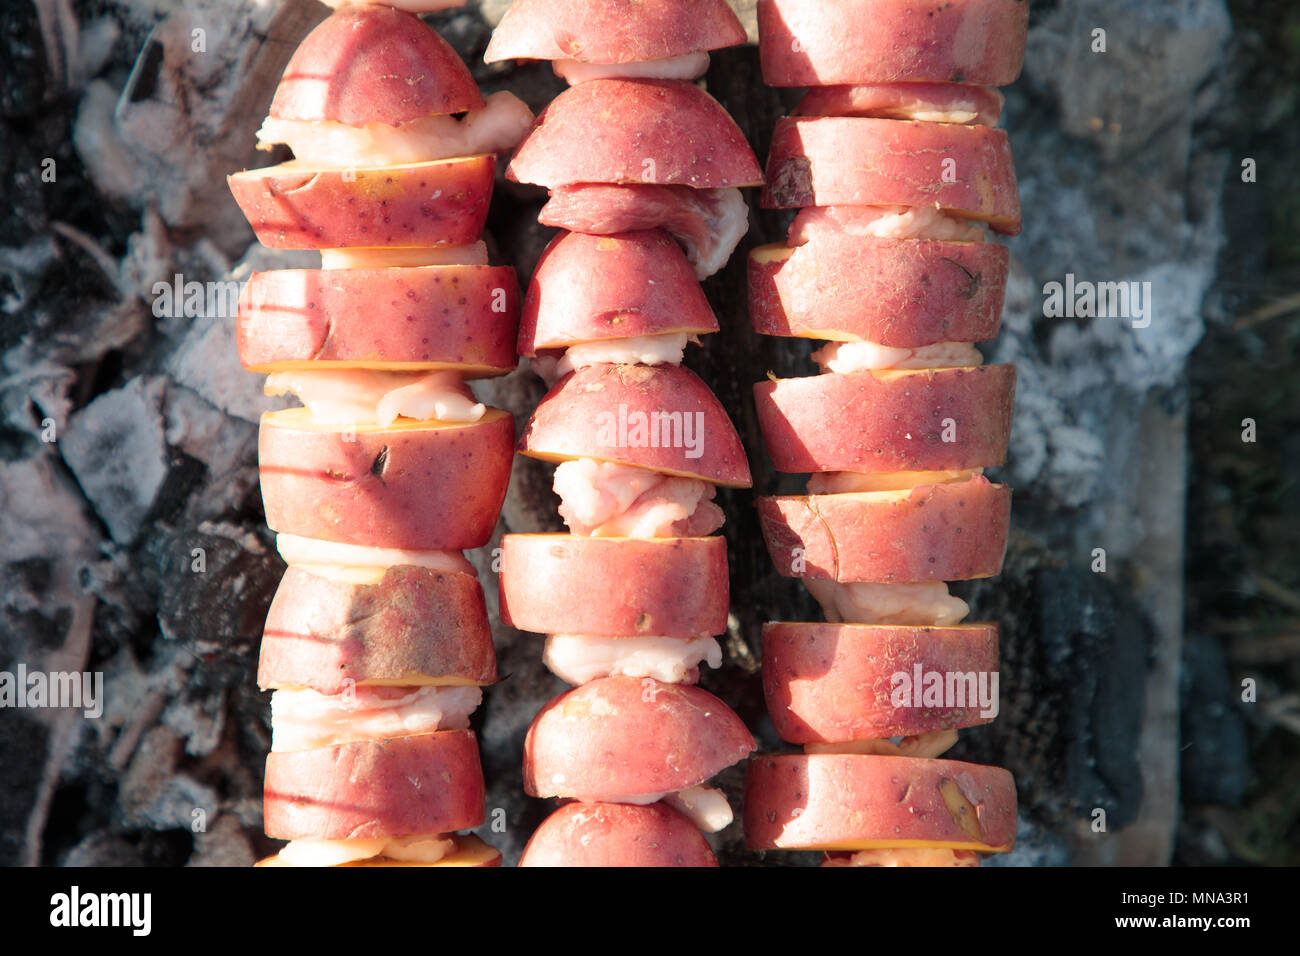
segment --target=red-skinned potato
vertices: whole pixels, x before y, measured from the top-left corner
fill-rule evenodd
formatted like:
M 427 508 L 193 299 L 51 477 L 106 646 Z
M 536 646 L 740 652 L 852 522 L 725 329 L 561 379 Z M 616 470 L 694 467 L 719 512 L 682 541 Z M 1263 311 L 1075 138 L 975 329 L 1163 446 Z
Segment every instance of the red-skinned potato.
M 854 850 L 893 847 L 931 847 L 982 852 L 1006 852 L 1015 844 L 1017 804 L 1014 780 L 1006 770 L 950 760 L 852 754 L 784 754 L 755 756 L 747 766 L 743 828 L 750 849 Z
M 515 0 L 494 31 L 483 60 L 488 63 L 509 59 L 572 60 L 594 63 L 623 63 L 663 59 L 745 43 L 746 33 L 725 0 Z
M 512 267 L 448 265 L 442 266 L 371 269 L 292 270 L 254 273 L 240 296 L 236 334 L 241 362 L 246 370 L 265 373 L 302 369 L 363 368 L 390 370 L 454 369 L 471 378 L 504 374 L 516 367 L 515 332 L 520 308 L 518 287 Z
M 600 79 L 582 83 L 561 93 L 541 113 L 509 165 L 505 177 L 511 181 L 537 184 L 550 188 L 577 183 L 613 183 L 682 185 L 698 188 L 721 188 L 757 185 L 762 182 L 762 169 L 737 124 L 715 100 L 693 83 L 670 80 Z
M 547 247 L 538 262 L 524 300 L 518 340 L 518 354 L 532 356 L 539 349 L 561 348 L 584 342 L 670 333 L 705 334 L 718 331 L 718 323 L 691 266 L 676 242 L 660 229 L 600 236 L 562 231 Z
M 268 612 L 260 653 L 258 683 L 261 688 L 306 687 L 326 695 L 341 694 L 349 685 L 457 683 L 486 685 L 497 680 L 496 658 L 481 585 L 473 575 L 402 565 L 376 570 L 374 583 L 352 583 L 316 575 L 301 567 L 290 566 L 281 580 Z
M 837 0 L 831 12 L 825 0 L 761 0 L 757 5 L 762 69 L 765 82 L 773 86 L 808 86 L 897 82 L 932 82 L 1007 85 L 1017 79 L 1025 54 L 1029 3 L 1016 0 Z
M 619 804 L 574 802 L 564 806 L 547 817 L 532 835 L 519 861 L 519 867 L 717 867 L 716 858 L 700 830 L 684 815 L 661 803 L 642 806 Z
M 703 637 L 725 632 L 728 611 L 729 585 L 725 538 L 717 537 L 645 539 L 619 538 L 591 538 L 562 534 L 506 534 L 501 540 L 500 617 L 508 626 L 539 633 L 564 633 L 608 637 L 636 636 Z
M 269 753 L 265 764 L 264 827 L 268 837 L 290 840 L 374 839 L 471 829 L 485 820 L 484 784 L 476 739 L 472 731 L 455 730 L 381 740 L 353 742 L 313 750 Z
M 767 497 L 758 498 L 759 521 L 777 572 L 787 576 L 851 582 L 911 583 L 992 577 L 1000 572 L 1006 548 L 1011 504 L 1011 488 L 977 476 L 966 481 L 920 486 L 903 491 Z
M 786 117 L 777 121 L 768 160 L 767 181 L 760 198 L 764 208 L 887 205 L 936 208 L 954 217 L 984 221 L 1001 234 L 1018 234 L 1021 223 L 1020 202 L 1008 137 L 1004 130 L 979 126 L 869 118 L 813 117 Z
M 768 711 L 778 736 L 791 743 L 838 742 L 912 736 L 990 723 L 994 716 L 982 716 L 977 687 L 961 682 L 961 691 L 970 693 L 963 706 L 914 707 L 912 694 L 906 694 L 906 707 L 894 707 L 895 674 L 904 673 L 912 680 L 917 666 L 923 673 L 990 675 L 998 669 L 998 636 L 996 624 L 980 623 L 943 627 L 926 627 L 815 623 L 767 623 L 763 629 L 763 685 Z
M 392 126 L 420 117 L 479 109 L 485 102 L 466 65 L 446 41 L 416 16 L 381 6 L 348 6 L 333 13 L 308 34 L 292 55 L 272 101 L 270 115 L 278 119 L 339 122 L 353 127 L 377 122 Z
M 694 686 L 662 683 L 649 678 L 605 677 L 586 683 L 554 698 L 534 718 L 524 743 L 524 788 L 529 795 L 541 797 L 602 797 L 676 791 L 703 783 L 719 771 L 743 759 L 754 750 L 754 740 L 739 718 L 720 699 Z
M 496 157 L 491 154 L 373 168 L 325 169 L 292 161 L 268 168 L 242 171 L 228 177 L 229 188 L 262 245 L 279 249 L 310 249 L 363 247 L 420 247 L 467 244 L 477 240 L 483 229 L 494 182 Z
M 809 116 L 835 116 L 895 119 L 919 119 L 918 112 L 943 115 L 968 112 L 975 115 L 969 122 L 992 127 L 998 123 L 1005 97 L 997 90 L 988 86 L 942 83 L 881 83 L 868 85 L 845 85 L 814 87 L 803 97 L 794 111 L 794 115 Z
M 1005 246 L 989 243 L 869 237 L 821 232 L 801 246 L 767 245 L 752 249 L 747 265 L 751 322 L 759 334 L 838 340 L 861 340 L 895 348 L 915 348 L 942 342 L 978 342 L 998 335 L 1009 265 L 1009 252 Z
M 757 414 L 767 449 L 776 470 L 789 473 L 834 471 L 879 472 L 961 470 L 1002 465 L 1005 458 L 1014 401 L 1015 367 L 996 365 L 949 369 L 868 371 L 759 382 L 754 387 Z
M 491 535 L 502 505 L 510 475 L 514 427 L 510 414 L 491 408 L 477 423 L 459 424 L 401 419 L 389 426 L 363 425 L 350 430 L 313 424 L 306 408 L 293 408 L 262 415 L 259 442 L 261 488 L 268 526 L 279 532 L 357 545 L 420 550 L 461 550 L 483 546 Z
M 553 462 L 588 457 L 702 480 L 729 487 L 751 487 L 752 481 L 744 449 L 724 408 L 705 383 L 689 369 L 674 365 L 652 366 L 601 364 L 581 368 L 561 379 L 541 401 L 524 429 L 517 449 L 524 454 Z
M 339 867 L 501 867 L 501 854 L 497 849 L 485 843 L 473 834 L 452 834 L 448 837 L 456 842 L 455 850 L 434 863 L 400 861 L 381 857 L 344 863 Z M 254 867 L 291 867 L 291 863 L 286 862 L 277 854 L 256 863 Z

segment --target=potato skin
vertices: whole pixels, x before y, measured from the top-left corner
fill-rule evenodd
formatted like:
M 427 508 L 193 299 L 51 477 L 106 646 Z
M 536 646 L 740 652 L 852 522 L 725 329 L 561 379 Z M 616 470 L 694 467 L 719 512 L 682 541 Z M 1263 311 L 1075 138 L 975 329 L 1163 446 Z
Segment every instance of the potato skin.
M 698 188 L 728 188 L 761 184 L 763 170 L 736 123 L 714 99 L 691 82 L 671 80 L 598 79 L 565 90 L 544 109 L 507 168 L 506 179 L 553 188 L 574 183 L 616 183 L 682 185 Z
M 1014 166 L 1006 131 L 989 127 L 873 118 L 819 117 L 786 117 L 777 121 L 769 154 L 766 182 L 759 201 L 766 208 L 794 208 L 812 206 L 902 205 L 916 207 L 937 207 L 950 215 L 984 221 L 997 232 L 1013 235 L 1021 230 L 1021 210 Z
M 859 85 L 841 85 L 814 87 L 803 97 L 794 111 L 794 115 L 809 116 L 854 116 L 899 119 L 909 118 L 906 111 L 923 102 L 933 111 L 948 111 L 965 104 L 973 106 L 977 116 L 974 122 L 987 126 L 996 126 L 1004 104 L 1004 96 L 995 88 L 967 84 L 931 83 L 878 83 Z
M 359 427 L 353 432 L 310 428 L 306 408 L 263 413 L 259 438 L 261 489 L 268 524 L 274 531 L 351 544 L 421 550 L 461 550 L 483 546 L 490 537 L 503 503 L 510 474 L 514 430 L 511 415 L 492 409 L 477 423 L 436 427 Z
M 640 806 L 619 804 L 574 802 L 565 805 L 545 819 L 531 837 L 519 861 L 519 867 L 718 867 L 717 860 L 703 835 L 687 817 L 662 803 Z
M 481 108 L 485 102 L 465 63 L 439 34 L 415 16 L 380 5 L 342 7 L 314 28 L 291 55 L 270 107 L 271 117 L 294 120 L 330 120 L 353 126 L 380 123 L 392 126 L 424 116 L 446 114 Z
M 348 682 L 397 681 L 415 674 L 432 677 L 453 677 L 479 685 L 497 681 L 496 658 L 482 589 L 474 574 L 444 572 L 412 566 L 387 567 L 376 584 L 351 584 L 318 576 L 300 567 L 290 566 L 281 580 L 268 612 L 260 653 L 258 683 L 263 690 L 281 687 L 306 687 L 328 696 L 343 692 Z
M 501 618 L 508 626 L 539 633 L 567 633 L 606 637 L 638 636 L 703 637 L 725 632 L 729 603 L 729 582 L 725 539 L 718 537 L 646 539 L 620 538 L 591 538 L 562 534 L 509 534 L 502 537 L 502 560 L 499 581 Z
M 543 797 L 598 797 L 675 791 L 702 783 L 721 770 L 745 758 L 754 748 L 754 740 L 737 715 L 720 699 L 692 685 L 661 683 L 651 678 L 605 677 L 583 684 L 552 699 L 534 718 L 524 743 L 524 789 L 529 795 Z
M 751 323 L 758 334 L 844 340 L 861 340 L 898 348 L 916 348 L 941 342 L 975 342 L 993 339 L 999 332 L 1010 256 L 1006 246 L 984 243 L 852 236 L 847 234 L 821 235 L 797 247 L 774 245 L 752 249 L 748 261 L 748 282 Z
M 624 63 L 667 58 L 746 43 L 746 32 L 725 0 L 514 0 L 494 32 L 483 59 L 488 63 L 509 59 L 574 60 L 593 63 Z
M 372 741 L 361 741 L 304 751 L 269 753 L 266 761 L 264 801 L 264 828 L 268 836 L 280 839 L 365 839 L 445 832 L 476 827 L 485 820 L 484 784 L 474 732 L 458 730 Z
M 521 453 L 549 460 L 592 458 L 696 478 L 724 486 L 751 487 L 752 480 L 744 448 L 723 406 L 704 382 L 686 367 L 671 365 L 652 366 L 603 364 L 580 368 L 559 381 L 541 400 L 525 427 L 517 448 Z M 642 437 L 635 429 L 632 414 L 679 415 L 680 430 L 669 429 L 668 446 L 648 447 L 650 440 L 662 441 L 663 425 Z M 685 428 L 689 421 L 694 448 L 687 447 Z M 620 427 L 620 406 L 625 406 L 627 429 Z
M 982 623 L 945 627 L 773 622 L 764 625 L 762 678 L 768 712 L 778 736 L 791 743 L 838 742 L 917 735 L 990 723 L 992 716 L 981 716 L 978 700 L 968 701 L 965 707 L 894 707 L 891 701 L 894 673 L 904 672 L 912 679 L 917 664 L 926 672 L 992 673 L 998 670 L 998 633 L 996 624 Z
M 982 852 L 1007 852 L 1015 843 L 1017 811 L 1016 792 L 1012 776 L 1004 769 L 949 760 L 851 754 L 784 754 L 753 757 L 747 766 L 744 826 L 747 845 L 752 849 L 848 849 L 859 841 L 876 841 L 879 846 L 907 846 L 915 841 Z M 966 804 L 961 818 L 948 809 L 945 793 Z
M 786 576 L 852 582 L 908 583 L 962 580 L 995 576 L 1000 572 L 1006 549 L 1011 505 L 1011 488 L 977 476 L 967 481 L 916 487 L 907 493 L 856 493 L 825 495 L 763 497 L 758 499 L 759 520 L 767 547 L 778 572 Z
M 243 368 L 256 372 L 275 371 L 274 366 L 377 368 L 461 368 L 472 376 L 505 374 L 517 366 L 514 343 L 520 308 L 519 288 L 512 267 L 450 265 L 407 268 L 310 270 L 283 270 L 253 274 L 240 297 L 236 336 Z
M 562 231 L 548 246 L 537 263 L 524 300 L 518 340 L 518 354 L 532 356 L 536 350 L 563 347 L 584 342 L 678 332 L 705 334 L 718 331 L 717 319 L 680 246 L 663 230 L 645 230 L 600 236 Z
M 918 470 L 960 470 L 1001 465 L 1005 459 L 1014 402 L 1015 367 L 996 365 L 935 370 L 860 372 L 758 382 L 754 388 L 759 423 L 775 470 L 792 473 L 832 471 L 882 472 Z M 946 419 L 954 421 L 953 442 L 943 442 Z
M 834 16 L 827 16 L 825 0 L 764 0 L 757 5 L 762 71 L 766 84 L 774 86 L 808 86 L 900 82 L 968 83 L 1001 86 L 1014 82 L 1020 71 L 1026 46 L 1029 3 L 1016 0 L 837 0 Z
M 484 227 L 494 181 L 496 157 L 492 154 L 386 167 L 345 169 L 318 169 L 292 161 L 264 169 L 242 171 L 227 177 L 230 190 L 262 245 L 279 249 L 310 249 L 364 247 L 413 247 L 471 243 L 478 239 Z

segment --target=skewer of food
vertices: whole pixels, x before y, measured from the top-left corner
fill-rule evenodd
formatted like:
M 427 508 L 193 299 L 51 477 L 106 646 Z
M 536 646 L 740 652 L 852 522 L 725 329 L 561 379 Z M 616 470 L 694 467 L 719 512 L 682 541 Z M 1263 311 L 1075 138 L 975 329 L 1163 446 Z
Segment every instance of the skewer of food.
M 249 371 L 267 374 L 267 394 L 293 394 L 302 406 L 263 414 L 258 445 L 265 516 L 288 567 L 267 615 L 258 673 L 258 686 L 271 691 L 272 744 L 265 771 L 264 829 L 289 844 L 261 866 L 499 866 L 500 853 L 466 832 L 485 821 L 484 781 L 470 716 L 498 674 L 482 587 L 464 551 L 486 545 L 506 496 L 515 430 L 510 414 L 478 403 L 467 381 L 514 370 L 520 295 L 512 268 L 490 265 L 482 234 L 500 152 L 514 147 L 533 120 L 528 108 L 509 92 L 483 97 L 462 60 L 417 14 L 459 4 L 442 0 L 342 4 L 306 37 L 290 59 L 257 140 L 267 150 L 287 145 L 294 157 L 280 165 L 233 174 L 229 186 L 260 241 L 270 248 L 320 250 L 323 268 L 255 273 L 241 297 L 237 333 L 241 362 Z
M 502 539 L 501 617 L 513 627 L 546 635 L 543 662 L 573 688 L 545 705 L 528 730 L 524 754 L 524 784 L 529 795 L 565 801 L 534 833 L 520 861 L 523 866 L 716 866 L 704 835 L 733 822 L 728 800 L 709 780 L 753 751 L 753 738 L 729 706 L 696 685 L 702 668 L 721 666 L 729 599 L 727 559 L 715 489 L 752 485 L 745 452 L 725 410 L 701 379 L 681 364 L 687 348 L 719 326 L 698 281 L 720 269 L 748 227 L 748 210 L 739 188 L 762 183 L 758 162 L 733 120 L 695 81 L 708 67 L 710 50 L 745 42 L 745 33 L 724 0 L 516 0 L 493 35 L 485 60 L 548 60 L 570 86 L 543 111 L 511 161 L 506 178 L 550 190 L 539 221 L 562 229 L 542 255 L 525 295 L 518 350 L 551 387 L 530 418 L 518 446 L 520 453 L 556 464 L 554 485 L 569 534 L 508 534 Z
M 763 534 L 779 573 L 801 579 L 824 610 L 826 623 L 770 622 L 763 633 L 763 684 L 776 733 L 805 752 L 755 756 L 748 765 L 744 824 L 751 848 L 823 851 L 826 865 L 965 866 L 1013 846 L 1016 827 L 1016 786 L 1007 771 L 942 758 L 962 728 L 988 723 L 996 713 L 997 626 L 964 622 L 970 608 L 948 591 L 948 582 L 997 575 L 1006 550 L 1011 491 L 983 475 L 1005 461 L 1014 400 L 1015 368 L 985 364 L 975 344 L 997 336 L 1009 257 L 989 233 L 1013 235 L 1021 228 L 1019 200 L 1007 135 L 995 127 L 1003 102 L 995 87 L 1015 80 L 1026 48 L 1027 3 L 1010 0 L 759 0 L 760 56 L 768 84 L 810 87 L 793 114 L 776 123 L 761 201 L 766 208 L 798 210 L 785 243 L 756 248 L 748 260 L 751 317 L 757 333 L 826 341 L 812 356 L 822 375 L 760 382 L 753 390 L 767 450 L 777 471 L 810 475 L 806 494 L 763 497 L 757 502 Z

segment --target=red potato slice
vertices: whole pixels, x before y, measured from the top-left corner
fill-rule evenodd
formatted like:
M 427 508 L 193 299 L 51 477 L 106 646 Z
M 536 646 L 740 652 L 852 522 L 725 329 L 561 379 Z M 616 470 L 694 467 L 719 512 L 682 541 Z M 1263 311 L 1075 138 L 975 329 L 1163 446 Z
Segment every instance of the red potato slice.
M 725 538 L 718 537 L 646 539 L 590 538 L 560 534 L 511 534 L 503 536 L 500 587 L 501 619 L 511 627 L 539 633 L 571 633 L 597 637 L 652 636 L 691 638 L 705 637 L 725 632 L 729 603 L 729 584 Z
M 500 851 L 484 842 L 473 834 L 454 834 L 449 837 L 456 842 L 456 850 L 433 863 L 401 861 L 381 857 L 344 863 L 340 867 L 500 867 L 502 858 Z M 255 863 L 255 867 L 287 867 L 292 866 L 278 854 Z
M 561 348 L 580 343 L 669 333 L 706 334 L 718 331 L 718 322 L 691 267 L 678 245 L 662 230 L 650 230 L 599 236 L 565 232 L 556 237 L 542 254 L 525 295 L 518 339 L 518 354 L 533 356 L 538 349 Z
M 814 206 L 892 205 L 936 208 L 950 216 L 987 222 L 997 232 L 1013 235 L 1020 231 L 1021 213 L 1016 177 L 1006 131 L 982 126 L 851 117 L 787 117 L 777 120 L 767 166 L 767 183 L 759 199 L 765 208 L 796 208 Z
M 1029 4 L 1023 0 L 840 0 L 829 6 L 825 0 L 761 0 L 757 7 L 763 80 L 771 86 L 807 86 L 915 81 L 1008 85 L 1018 77 L 1025 53 Z
M 578 183 L 658 184 L 710 188 L 752 186 L 762 183 L 762 169 L 740 129 L 719 103 L 693 83 L 670 80 L 597 79 L 564 90 L 540 113 L 532 130 L 521 143 L 505 174 L 508 180 L 553 188 Z
M 725 0 L 515 0 L 496 28 L 483 58 L 488 63 L 511 59 L 572 60 L 595 63 L 626 63 L 669 58 L 746 43 L 746 32 Z
M 673 365 L 648 366 L 602 364 L 581 368 L 560 380 L 540 402 L 524 430 L 518 446 L 520 453 L 550 461 L 589 458 L 635 466 L 730 487 L 751 487 L 752 481 L 747 459 L 739 438 L 724 408 L 702 380 L 688 369 Z
M 700 830 L 684 815 L 661 803 L 644 806 L 619 804 L 575 802 L 565 805 L 545 819 L 531 837 L 519 861 L 519 867 L 717 867 L 716 858 Z
M 1017 813 L 1016 791 L 1012 776 L 1004 769 L 949 760 L 850 754 L 786 754 L 752 757 L 747 768 L 744 815 L 745 842 L 752 849 L 827 850 L 850 851 L 891 847 L 944 848 L 988 853 L 1005 852 L 1014 847 Z
M 485 820 L 484 784 L 475 735 L 470 731 L 444 731 L 429 734 L 350 743 L 312 750 L 268 753 L 265 772 L 264 827 L 268 837 L 290 840 L 373 839 L 471 829 Z
M 880 83 L 867 85 L 843 85 L 814 87 L 807 92 L 794 111 L 795 116 L 832 116 L 975 123 L 986 126 L 996 126 L 1006 98 L 997 90 L 986 86 L 949 83 Z M 935 118 L 966 112 L 974 114 L 970 120 L 940 119 Z
M 335 121 L 354 127 L 376 122 L 393 126 L 420 117 L 454 113 L 481 108 L 485 102 L 467 67 L 449 44 L 418 17 L 383 6 L 347 6 L 328 17 L 307 35 L 291 56 L 271 104 L 270 115 L 278 119 Z
M 1002 465 L 1005 458 L 1014 403 L 1015 369 L 1011 364 L 930 370 L 883 370 L 764 381 L 753 386 L 758 416 L 767 449 L 776 470 L 789 473 L 836 471 L 877 472 L 962 470 Z
M 754 750 L 754 740 L 737 715 L 720 699 L 692 685 L 661 683 L 650 678 L 606 677 L 584 684 L 552 699 L 534 718 L 524 743 L 524 788 L 529 795 L 541 797 L 586 797 L 595 800 L 616 795 L 636 795 L 676 791 L 705 782 L 719 771 L 743 759 Z
M 305 687 L 327 695 L 341 694 L 349 685 L 493 684 L 497 679 L 496 658 L 481 585 L 472 574 L 443 572 L 407 565 L 383 568 L 376 583 L 356 584 L 320 576 L 291 565 L 281 580 L 268 613 L 260 652 L 258 684 L 264 690 L 285 687 Z
M 467 244 L 476 241 L 484 228 L 495 175 L 496 157 L 492 154 L 374 168 L 330 169 L 306 166 L 294 160 L 268 168 L 242 171 L 227 177 L 230 190 L 262 245 L 279 249 L 313 249 L 359 247 L 412 247 Z
M 917 239 L 896 239 L 822 232 L 802 246 L 766 245 L 752 249 L 747 263 L 751 324 L 759 334 L 838 340 L 861 340 L 896 348 L 916 348 L 941 342 L 973 342 L 990 340 L 998 335 L 1009 265 L 1009 250 L 998 244 Z
M 278 532 L 358 545 L 419 550 L 461 550 L 483 546 L 492 533 L 505 496 L 510 473 L 514 430 L 510 414 L 491 408 L 477 423 L 457 424 L 400 419 L 390 426 L 360 425 L 349 431 L 313 424 L 306 408 L 294 408 L 262 415 L 259 442 L 261 488 L 268 526 Z
M 326 368 L 360 368 L 384 370 L 453 369 L 468 377 L 500 376 L 516 368 L 515 336 L 520 306 L 518 287 L 512 267 L 448 265 L 440 266 L 372 269 L 292 270 L 254 273 L 241 294 L 236 334 L 241 362 L 246 370 L 265 373 Z
M 943 627 L 923 627 L 812 623 L 767 623 L 763 629 L 763 685 L 768 711 L 778 736 L 791 743 L 838 742 L 912 736 L 980 725 L 995 719 L 984 715 L 975 689 L 961 683 L 962 692 L 973 691 L 963 707 L 911 707 L 912 695 L 907 695 L 908 707 L 894 707 L 895 674 L 906 673 L 911 680 L 918 665 L 923 673 L 988 675 L 998 670 L 998 634 L 996 624 L 980 623 Z
M 979 476 L 966 481 L 922 486 L 900 491 L 798 496 L 760 497 L 758 501 L 759 520 L 768 549 L 778 572 L 785 576 L 851 582 L 909 583 L 962 580 L 995 576 L 1000 572 L 1007 544 L 1012 489 Z

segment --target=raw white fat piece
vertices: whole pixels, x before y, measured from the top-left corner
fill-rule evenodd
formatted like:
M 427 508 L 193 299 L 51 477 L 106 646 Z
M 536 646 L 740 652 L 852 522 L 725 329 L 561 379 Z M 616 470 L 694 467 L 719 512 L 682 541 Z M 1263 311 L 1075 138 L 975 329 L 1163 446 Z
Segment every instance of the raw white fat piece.
M 323 270 L 346 269 L 372 269 L 450 265 L 489 265 L 486 243 L 479 241 L 465 245 L 434 247 L 400 247 L 396 248 L 378 247 L 360 247 L 321 250 L 322 266 Z
M 455 839 L 437 834 L 404 837 L 350 840 L 299 840 L 290 842 L 279 853 L 281 860 L 293 866 L 306 867 L 324 867 L 380 857 L 405 862 L 434 863 L 455 850 Z
M 902 239 L 922 239 L 977 242 L 986 240 L 986 228 L 983 224 L 947 215 L 935 207 L 877 206 L 831 206 L 805 208 L 795 217 L 788 234 L 789 245 L 796 246 L 815 240 L 821 235 L 835 236 L 845 234 L 854 236 Z
M 272 724 L 272 752 L 309 750 L 351 741 L 373 740 L 468 728 L 470 715 L 482 701 L 482 690 L 476 685 L 401 687 L 360 685 L 351 687 L 341 694 L 327 695 L 305 688 L 275 690 L 271 700 Z
M 377 424 L 386 428 L 400 417 L 424 421 L 470 423 L 480 420 L 487 408 L 477 401 L 459 373 L 449 370 L 426 372 L 396 372 L 361 369 L 329 369 L 279 372 L 269 375 L 265 387 L 266 395 L 280 395 L 291 392 L 309 409 L 313 422 L 325 425 L 351 426 Z
M 708 70 L 710 59 L 707 52 L 700 51 L 669 58 L 614 64 L 593 63 L 574 60 L 557 60 L 552 62 L 554 73 L 572 86 L 598 79 L 614 78 L 691 80 L 703 75 Z
M 821 606 L 828 622 L 914 626 L 944 626 L 959 623 L 967 614 L 970 608 L 963 600 L 949 594 L 947 584 L 941 581 L 914 583 L 874 583 L 864 582 L 846 583 L 808 578 L 803 583 Z
M 600 340 L 582 343 L 568 347 L 557 362 L 554 373 L 557 378 L 581 368 L 599 364 L 680 365 L 688 339 L 687 333 L 668 333 L 656 335 Z
M 448 114 L 420 117 L 395 126 L 381 123 L 353 126 L 330 120 L 294 120 L 266 117 L 257 134 L 258 149 L 270 149 L 279 144 L 287 145 L 302 166 L 326 169 L 374 168 L 501 152 L 514 148 L 530 130 L 534 117 L 525 103 L 513 94 L 502 90 L 487 97 L 484 106 L 464 113 L 463 118 Z
M 475 573 L 474 566 L 458 551 L 423 551 L 365 546 L 328 541 L 284 533 L 277 536 L 277 549 L 287 564 L 299 566 L 333 566 L 347 568 L 371 568 L 380 569 L 401 565 L 410 565 L 448 573 Z
M 683 537 L 708 535 L 723 524 L 723 513 L 712 501 L 717 487 L 703 480 L 669 475 L 643 468 L 585 458 L 562 462 L 555 471 L 554 489 L 561 500 L 559 511 L 572 533 L 596 537 Z
M 619 637 L 615 638 L 557 634 L 547 636 L 542 662 L 561 679 L 574 686 L 607 676 L 650 678 L 663 683 L 694 683 L 698 678 L 699 667 L 704 663 L 716 670 L 722 663 L 722 648 L 714 638 L 708 637 L 690 639 L 656 636 Z
M 980 366 L 983 360 L 981 353 L 971 343 L 943 342 L 916 348 L 894 348 L 863 341 L 849 342 L 832 342 L 811 354 L 823 373 L 844 374 L 867 370 L 951 368 Z
M 965 470 L 862 473 L 845 471 L 816 473 L 812 474 L 807 484 L 807 490 L 810 495 L 899 491 L 927 485 L 959 483 L 983 474 L 983 468 Z

